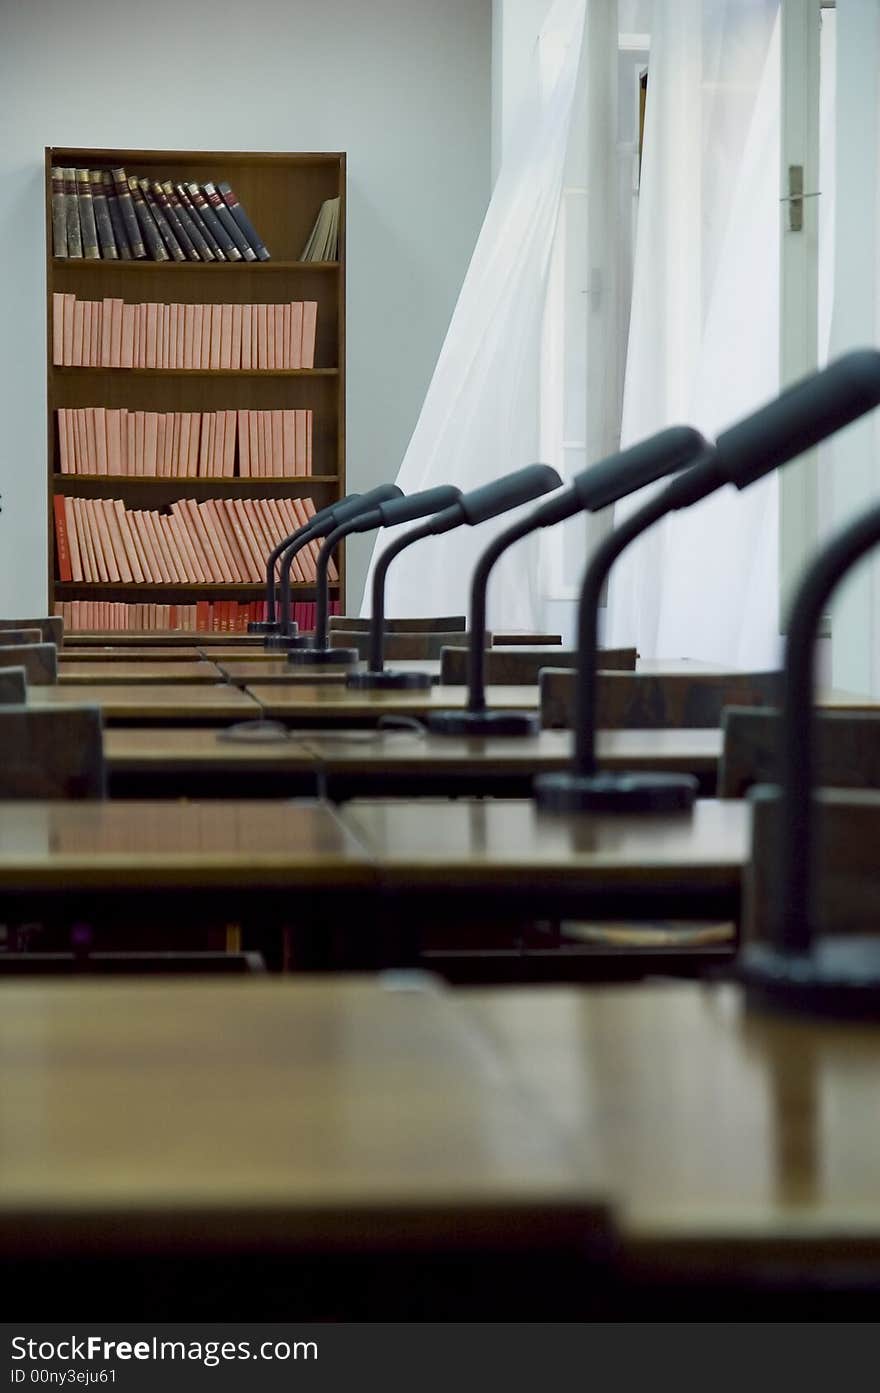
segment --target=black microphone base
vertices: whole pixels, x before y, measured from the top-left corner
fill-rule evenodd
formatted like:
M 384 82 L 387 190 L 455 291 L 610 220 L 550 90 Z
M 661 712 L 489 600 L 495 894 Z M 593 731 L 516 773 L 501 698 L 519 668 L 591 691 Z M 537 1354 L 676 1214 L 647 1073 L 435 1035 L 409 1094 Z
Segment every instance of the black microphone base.
M 430 674 L 416 671 L 410 672 L 390 670 L 376 671 L 368 671 L 350 673 L 346 678 L 346 684 L 349 688 L 363 690 L 422 690 L 430 688 L 433 679 Z
M 793 1013 L 848 1019 L 880 1020 L 880 938 L 872 935 L 841 935 L 816 940 L 809 953 L 786 952 L 766 943 L 751 945 L 742 952 L 735 966 L 736 976 L 745 988 L 749 1006 Z
M 301 647 L 288 651 L 288 662 L 293 665 L 304 666 L 351 666 L 357 663 L 360 658 L 358 650 L 353 648 L 329 648 Z
M 536 734 L 540 728 L 540 720 L 537 714 L 523 711 L 484 710 L 480 711 L 460 710 L 445 710 L 429 713 L 423 720 L 430 733 L 452 736 L 528 736 Z
M 278 620 L 269 620 L 265 621 L 249 621 L 246 631 L 250 634 L 266 635 L 280 633 L 281 622 Z
M 311 635 L 293 633 L 278 633 L 270 634 L 265 637 L 263 648 L 268 652 L 284 653 L 311 643 Z
M 534 798 L 539 809 L 554 813 L 591 812 L 628 814 L 686 812 L 692 809 L 698 790 L 697 780 L 691 775 L 633 772 L 601 772 L 589 776 L 570 771 L 562 771 L 538 776 L 533 782 Z

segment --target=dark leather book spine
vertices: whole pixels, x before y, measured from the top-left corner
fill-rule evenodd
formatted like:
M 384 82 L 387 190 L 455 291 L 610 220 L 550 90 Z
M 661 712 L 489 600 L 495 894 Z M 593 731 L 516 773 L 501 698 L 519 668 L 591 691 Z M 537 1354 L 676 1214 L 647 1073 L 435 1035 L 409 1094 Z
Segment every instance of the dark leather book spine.
M 194 182 L 187 185 L 191 200 L 201 216 L 203 222 L 210 230 L 214 240 L 223 252 L 225 257 L 229 261 L 237 261 L 242 259 L 241 253 L 209 204 L 199 185 Z
M 102 259 L 118 259 L 119 255 L 111 222 L 102 172 L 93 170 L 89 172 L 95 223 Z
M 187 260 L 186 255 L 168 221 L 163 210 L 155 196 L 150 180 L 142 177 L 138 182 L 146 203 L 157 227 L 167 250 L 175 261 L 181 262 Z
M 111 170 L 117 196 L 118 204 L 133 259 L 144 259 L 147 254 L 134 206 L 125 169 L 121 167 Z
M 216 259 L 212 250 L 206 240 L 200 227 L 194 219 L 191 211 L 186 207 L 182 198 L 174 184 L 170 180 L 163 183 L 162 188 L 168 198 L 170 205 L 177 214 L 185 231 L 186 231 L 202 261 L 209 262 Z
M 74 168 L 64 168 L 64 175 L 68 257 L 81 259 L 83 255 L 79 206 L 76 185 L 76 174 Z
M 270 260 L 270 255 L 228 182 L 219 182 L 217 188 L 230 212 L 259 260 Z
M 79 203 L 79 208 L 83 255 L 87 259 L 101 259 L 91 191 L 90 173 L 89 169 L 76 169 L 77 196 Z
M 137 179 L 131 175 L 128 180 L 128 184 L 137 220 L 140 226 L 144 242 L 152 259 L 157 262 L 166 261 L 170 259 L 161 236 L 140 188 Z
M 153 181 L 151 187 L 154 199 L 161 209 L 169 226 L 172 230 L 177 241 L 183 252 L 186 259 L 196 262 L 201 260 L 200 255 L 179 216 L 177 209 L 165 189 L 160 183 Z
M 230 238 L 241 254 L 242 258 L 247 261 L 257 261 L 256 252 L 250 244 L 226 205 L 213 183 L 208 182 L 202 186 L 205 197 Z
M 120 210 L 112 175 L 109 170 L 103 170 L 102 175 L 103 185 L 111 224 L 119 259 L 131 260 L 131 253 Z
M 64 171 L 59 167 L 51 167 L 51 190 L 53 241 L 53 256 L 67 259 L 68 254 L 67 243 L 67 226 L 64 181 Z
M 175 187 L 182 205 L 188 213 L 212 252 L 213 258 L 219 261 L 226 261 L 226 257 L 201 215 L 190 196 L 187 185 L 178 182 Z

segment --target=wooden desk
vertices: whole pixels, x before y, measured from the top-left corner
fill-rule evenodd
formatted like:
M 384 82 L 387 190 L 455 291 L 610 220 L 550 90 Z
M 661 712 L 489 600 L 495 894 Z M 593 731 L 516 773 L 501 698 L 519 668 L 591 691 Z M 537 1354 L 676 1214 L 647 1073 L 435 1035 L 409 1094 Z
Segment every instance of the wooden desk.
M 535 773 L 555 771 L 571 764 L 574 737 L 567 731 L 542 731 L 528 738 L 482 737 L 449 737 L 404 731 L 340 731 L 303 733 L 302 744 L 315 758 L 323 777 L 324 794 L 337 802 L 353 797 L 401 796 L 479 795 L 529 798 Z M 664 730 L 656 731 L 599 731 L 596 750 L 601 767 L 608 769 L 632 769 L 695 774 L 706 794 L 714 793 L 723 734 L 717 730 Z
M 224 740 L 222 729 L 161 726 L 154 727 L 114 726 L 104 731 L 104 754 L 111 797 L 221 797 L 225 798 L 313 796 L 317 795 L 319 762 L 301 741 L 291 738 L 281 742 L 256 743 Z
M 186 663 L 198 661 L 202 656 L 198 647 L 174 646 L 138 647 L 129 645 L 85 647 L 75 646 L 71 650 L 61 649 L 58 654 L 59 672 L 68 664 L 77 665 L 83 663 L 118 661 L 143 663 L 164 662 Z
M 348 689 L 332 683 L 323 686 L 274 684 L 248 682 L 245 690 L 262 706 L 264 715 L 301 727 L 329 726 L 372 727 L 384 716 L 421 717 L 433 709 L 463 709 L 467 700 L 467 689 L 463 687 L 434 687 L 415 691 L 361 691 Z M 489 686 L 486 699 L 493 708 L 537 711 L 539 696 L 536 686 Z
M 474 926 L 470 946 L 483 949 L 487 925 L 578 919 L 694 920 L 738 923 L 740 914 L 741 877 L 750 848 L 750 809 L 746 803 L 698 800 L 691 814 L 654 816 L 556 815 L 540 812 L 530 801 L 486 799 L 449 801 L 389 799 L 352 801 L 340 808 L 340 818 L 376 860 L 387 916 L 395 915 L 409 955 L 416 960 L 434 929 L 459 921 Z
M 349 672 L 366 670 L 367 662 L 359 662 L 349 667 L 333 668 L 307 665 L 299 666 L 288 663 L 286 656 L 268 657 L 258 662 L 251 656 L 243 660 L 233 659 L 218 659 L 216 664 L 226 679 L 241 687 L 246 687 L 255 684 L 319 685 L 332 684 L 338 687 L 344 687 Z M 440 678 L 440 659 L 408 659 L 396 661 L 388 667 L 398 671 L 427 673 L 435 684 Z
M 124 630 L 110 631 L 67 631 L 64 636 L 64 648 L 94 647 L 107 645 L 143 648 L 166 647 L 196 647 L 200 649 L 218 644 L 229 646 L 262 646 L 263 639 L 262 635 L 209 633 L 187 630 L 131 632 Z
M 585 1184 L 609 1197 L 626 1276 L 640 1282 L 647 1318 L 700 1319 L 713 1299 L 716 1317 L 734 1301 L 740 1319 L 744 1313 L 731 1288 L 747 1286 L 750 1278 L 767 1277 L 744 1318 L 774 1319 L 786 1283 L 793 1299 L 792 1319 L 805 1319 L 805 1302 L 830 1319 L 832 1295 L 821 1295 L 824 1276 L 872 1276 L 875 1309 L 880 1263 L 880 1034 L 874 1025 L 847 1025 L 765 1015 L 747 1010 L 736 987 L 668 986 L 571 991 L 539 988 L 462 994 L 462 1004 L 520 1079 L 524 1090 L 568 1137 Z
M 117 685 L 89 683 L 80 685 L 61 685 L 41 688 L 29 696 L 29 705 L 61 707 L 66 705 L 97 704 L 102 708 L 105 724 L 163 724 L 217 725 L 258 716 L 260 712 L 255 702 L 245 693 L 227 684 L 205 686 L 170 683 Z
M 287 741 L 256 743 L 224 741 L 221 730 L 170 726 L 141 728 L 129 726 L 105 730 L 104 749 L 111 795 L 119 797 L 220 795 L 228 797 L 315 794 L 320 776 L 323 793 L 335 802 L 355 797 L 405 794 L 413 797 L 483 793 L 497 797 L 528 797 L 534 774 L 566 767 L 572 756 L 571 732 L 545 731 L 530 739 L 424 737 L 408 731 L 290 732 Z M 721 731 L 600 732 L 597 749 L 603 766 L 695 773 L 709 793 L 713 792 L 721 744 Z
M 369 978 L 303 982 L 23 983 L 0 987 L 3 1148 L 0 1154 L 0 1249 L 8 1316 L 21 1318 L 38 1305 L 47 1318 L 85 1319 L 97 1301 L 107 1320 L 134 1306 L 144 1315 L 174 1308 L 182 1320 L 221 1306 L 225 1317 L 257 1319 L 280 1306 L 319 1318 L 422 1318 L 560 1311 L 562 1277 L 583 1274 L 591 1241 L 605 1238 L 603 1208 L 579 1176 L 554 1128 L 536 1125 L 535 1111 L 472 1019 L 444 994 L 388 990 Z M 159 1282 L 152 1261 L 167 1256 Z
M 208 685 L 223 682 L 223 675 L 216 665 L 203 659 L 188 662 L 178 661 L 135 661 L 110 659 L 105 662 L 92 661 L 76 662 L 69 659 L 59 667 L 58 682 L 64 686 L 98 684 L 194 684 Z

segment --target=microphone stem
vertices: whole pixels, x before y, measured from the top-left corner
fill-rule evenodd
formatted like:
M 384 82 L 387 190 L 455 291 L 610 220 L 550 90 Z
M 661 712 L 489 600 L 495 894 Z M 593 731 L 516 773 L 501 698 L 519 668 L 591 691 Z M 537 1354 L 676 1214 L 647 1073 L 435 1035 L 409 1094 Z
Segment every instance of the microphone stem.
M 275 572 L 276 564 L 284 552 L 296 540 L 299 530 L 283 539 L 274 547 L 267 557 L 266 568 L 266 587 L 267 619 L 273 623 L 276 619 L 276 576 Z
M 311 541 L 315 535 L 310 531 L 303 535 L 298 535 L 281 556 L 280 579 L 280 609 L 281 633 L 289 633 L 289 629 L 291 614 L 291 572 L 293 560 L 297 553 Z
M 815 903 L 815 823 L 813 803 L 814 733 L 814 643 L 820 619 L 834 588 L 855 562 L 880 542 L 880 507 L 875 507 L 839 532 L 811 566 L 796 593 L 789 618 L 783 693 L 781 750 L 781 871 L 773 939 L 779 949 L 792 953 L 808 953 L 812 942 L 811 906 Z
M 316 566 L 315 586 L 316 590 L 316 616 L 313 648 L 326 649 L 329 645 L 328 629 L 329 593 L 328 568 L 334 551 L 340 540 L 354 528 L 344 524 L 330 533 L 319 550 Z
M 496 561 L 509 546 L 535 529 L 534 516 L 520 520 L 500 533 L 481 556 L 474 571 L 472 581 L 469 623 L 470 633 L 468 656 L 468 684 L 469 688 L 468 711 L 481 712 L 486 709 L 485 678 L 486 597 L 490 572 Z
M 578 645 L 579 651 L 574 713 L 575 747 L 574 767 L 576 774 L 591 778 L 596 772 L 595 753 L 596 683 L 598 639 L 598 612 L 602 589 L 610 567 L 620 554 L 633 540 L 670 510 L 670 503 L 665 489 L 660 491 L 599 543 L 587 567 L 580 596 L 578 629 L 579 635 Z
M 385 585 L 388 568 L 392 560 L 411 543 L 434 534 L 433 520 L 403 534 L 386 548 L 377 559 L 374 569 L 372 583 L 371 626 L 369 636 L 368 670 L 372 673 L 382 672 L 384 668 L 385 602 Z

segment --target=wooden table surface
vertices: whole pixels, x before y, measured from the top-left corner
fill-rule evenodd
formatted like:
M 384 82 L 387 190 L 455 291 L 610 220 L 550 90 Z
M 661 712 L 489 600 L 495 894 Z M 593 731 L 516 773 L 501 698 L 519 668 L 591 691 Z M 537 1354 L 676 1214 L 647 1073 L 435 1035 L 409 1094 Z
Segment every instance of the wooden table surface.
M 363 661 L 344 667 L 317 667 L 310 665 L 297 666 L 290 664 L 285 656 L 267 656 L 258 661 L 254 656 L 231 658 L 222 658 L 218 656 L 215 661 L 225 677 L 238 685 L 247 686 L 257 683 L 316 685 L 332 684 L 344 688 L 348 672 L 366 671 L 367 663 Z M 388 665 L 389 670 L 425 673 L 436 683 L 440 678 L 440 659 L 404 659 Z
M 198 661 L 203 656 L 198 646 L 153 646 L 109 645 L 98 646 L 75 646 L 69 649 L 62 647 L 58 654 L 59 669 L 73 663 L 120 661 L 143 663 L 162 662 L 184 663 Z
M 135 661 L 112 658 L 102 662 L 92 660 L 81 662 L 67 660 L 59 665 L 58 680 L 61 685 L 127 684 L 216 684 L 224 680 L 223 674 L 214 663 L 197 657 L 192 661 Z
M 557 1233 L 584 1237 L 601 1224 L 601 1209 L 552 1129 L 536 1125 L 532 1107 L 470 1016 L 445 994 L 383 989 L 374 979 L 339 979 L 302 982 L 24 983 L 0 986 L 0 1064 L 5 1082 L 0 1099 L 0 1241 L 5 1255 L 97 1249 L 102 1256 L 172 1242 L 177 1253 L 259 1245 L 278 1251 L 302 1243 L 324 1247 L 461 1247 L 475 1238 L 520 1251 Z
M 374 723 L 386 715 L 420 717 L 432 710 L 461 709 L 466 705 L 467 691 L 465 687 L 447 687 L 436 685 L 428 689 L 412 691 L 360 691 L 347 689 L 336 684 L 318 685 L 286 685 L 248 682 L 245 689 L 261 706 L 266 716 L 294 723 L 331 724 L 364 721 Z M 523 686 L 491 686 L 487 688 L 487 701 L 493 708 L 538 711 L 539 695 L 537 685 Z
M 11 891 L 106 889 L 110 890 L 231 887 L 240 892 L 251 887 L 371 885 L 376 879 L 370 857 L 328 804 L 309 801 L 210 800 L 202 803 L 179 800 L 0 802 L 0 888 Z
M 145 649 L 161 647 L 194 647 L 201 649 L 217 645 L 250 647 L 255 646 L 262 647 L 263 639 L 262 635 L 207 633 L 188 630 L 134 632 L 109 630 L 105 631 L 67 631 L 64 636 L 64 649 L 91 648 L 107 646 Z
M 702 887 L 738 887 L 742 868 L 749 856 L 750 810 L 746 802 L 698 800 L 690 813 L 641 816 L 620 816 L 591 814 L 561 815 L 542 812 L 529 800 L 439 800 L 389 799 L 352 801 L 339 810 L 341 819 L 376 858 L 387 885 L 517 887 L 551 883 L 556 887 L 588 887 L 592 881 L 607 887 L 685 886 L 694 881 Z
M 168 682 L 151 685 L 147 683 L 117 684 L 86 683 L 79 685 L 43 686 L 29 693 L 28 704 L 33 707 L 43 706 L 62 707 L 71 705 L 94 704 L 101 707 L 106 722 L 126 721 L 130 722 L 211 723 L 228 722 L 260 715 L 257 704 L 244 692 L 228 684 L 206 685 L 188 685 Z
M 287 739 L 262 741 L 226 739 L 226 727 L 158 726 L 154 727 L 118 726 L 104 731 L 104 756 L 110 775 L 132 772 L 158 771 L 168 786 L 167 795 L 174 796 L 176 777 L 193 770 L 216 769 L 220 774 L 234 777 L 236 771 L 247 769 L 255 772 L 280 768 L 290 771 L 317 768 L 319 760 L 292 731 Z
M 748 1009 L 737 987 L 670 985 L 588 989 L 514 989 L 460 993 L 463 1009 L 478 1021 L 533 1100 L 569 1138 L 584 1183 L 609 1199 L 616 1229 L 630 1253 L 658 1261 L 668 1279 L 671 1264 L 700 1258 L 725 1272 L 749 1253 L 801 1254 L 801 1269 L 811 1273 L 824 1256 L 853 1261 L 867 1244 L 877 1267 L 880 1235 L 880 1036 L 876 1027 L 773 1016 Z

